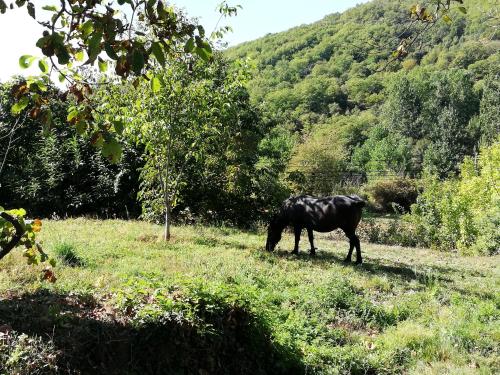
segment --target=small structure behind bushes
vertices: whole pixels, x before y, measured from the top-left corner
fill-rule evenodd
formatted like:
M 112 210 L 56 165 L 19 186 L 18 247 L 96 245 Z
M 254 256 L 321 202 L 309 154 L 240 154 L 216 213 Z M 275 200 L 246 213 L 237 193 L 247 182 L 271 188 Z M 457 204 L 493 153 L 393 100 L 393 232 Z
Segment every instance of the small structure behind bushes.
M 411 205 L 415 203 L 419 192 L 418 185 L 416 180 L 402 177 L 388 180 L 376 180 L 365 186 L 365 192 L 368 196 L 369 201 L 376 211 L 392 212 L 396 206 L 397 209 L 405 212 L 409 212 Z

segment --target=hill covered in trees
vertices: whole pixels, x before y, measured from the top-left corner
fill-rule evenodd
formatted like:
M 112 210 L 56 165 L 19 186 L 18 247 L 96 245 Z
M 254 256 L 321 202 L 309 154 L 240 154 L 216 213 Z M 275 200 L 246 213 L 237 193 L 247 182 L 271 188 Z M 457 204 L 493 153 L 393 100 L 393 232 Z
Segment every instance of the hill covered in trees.
M 449 21 L 441 20 L 424 32 L 421 25 L 410 20 L 411 1 L 376 0 L 356 7 L 341 14 L 332 14 L 315 23 L 298 27 L 231 48 L 225 53 L 230 59 L 247 58 L 254 62 L 256 72 L 248 87 L 252 102 L 261 109 L 272 128 L 260 146 L 260 168 L 276 176 L 281 176 L 281 182 L 296 192 L 327 194 L 356 182 L 364 182 L 385 177 L 420 177 L 425 170 L 436 173 L 442 178 L 456 174 L 464 156 L 477 154 L 480 145 L 493 142 L 499 132 L 499 108 L 500 34 L 498 28 L 498 1 L 465 0 L 466 14 L 456 8 L 451 12 Z M 403 38 L 416 41 L 404 59 L 393 59 L 393 53 Z

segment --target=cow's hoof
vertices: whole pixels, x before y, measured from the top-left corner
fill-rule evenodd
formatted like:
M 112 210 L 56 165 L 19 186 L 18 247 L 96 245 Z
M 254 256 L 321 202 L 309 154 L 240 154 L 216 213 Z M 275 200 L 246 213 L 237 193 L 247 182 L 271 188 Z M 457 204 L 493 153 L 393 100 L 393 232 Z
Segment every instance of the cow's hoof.
M 310 251 L 310 256 L 314 257 L 315 255 L 316 257 L 316 251 L 314 250 L 312 251 Z
M 356 260 L 355 264 L 359 265 L 362 264 L 362 260 Z
M 294 255 L 298 255 L 298 251 L 293 250 L 292 252 L 291 250 L 291 254 Z
M 342 261 L 345 263 L 350 263 L 351 262 L 351 258 L 346 258 Z

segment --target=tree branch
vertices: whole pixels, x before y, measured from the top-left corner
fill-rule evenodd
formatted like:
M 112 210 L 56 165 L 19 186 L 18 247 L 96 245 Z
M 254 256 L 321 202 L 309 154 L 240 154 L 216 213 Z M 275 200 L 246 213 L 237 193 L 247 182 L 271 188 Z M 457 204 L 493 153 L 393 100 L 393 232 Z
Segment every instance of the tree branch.
M 16 231 L 14 235 L 10 241 L 5 246 L 1 248 L 0 253 L 0 261 L 4 257 L 14 248 L 18 245 L 21 239 L 25 232 L 18 220 L 14 216 L 10 215 L 5 212 L 0 212 L 0 217 L 9 222 L 13 225 Z

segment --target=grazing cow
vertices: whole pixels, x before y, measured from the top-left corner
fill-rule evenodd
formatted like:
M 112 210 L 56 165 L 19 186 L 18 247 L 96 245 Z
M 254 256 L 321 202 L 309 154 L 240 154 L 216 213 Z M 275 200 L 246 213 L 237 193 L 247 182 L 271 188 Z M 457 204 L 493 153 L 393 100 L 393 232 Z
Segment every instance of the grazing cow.
M 356 195 L 347 196 L 339 195 L 337 196 L 320 198 L 309 196 L 300 196 L 290 198 L 284 201 L 280 210 L 271 220 L 268 229 L 268 235 L 266 245 L 266 250 L 273 251 L 276 245 L 281 240 L 281 235 L 285 227 L 289 226 L 293 227 L 295 235 L 295 246 L 292 254 L 298 254 L 299 248 L 299 243 L 302 229 L 307 229 L 309 239 L 311 247 L 310 254 L 315 256 L 315 248 L 313 242 L 313 231 L 322 232 L 329 232 L 338 228 L 342 229 L 350 241 L 350 248 L 345 261 L 350 263 L 352 254 L 354 248 L 356 248 L 356 263 L 362 263 L 361 251 L 359 238 L 355 233 L 357 227 L 361 219 L 362 209 L 365 204 L 364 200 Z

